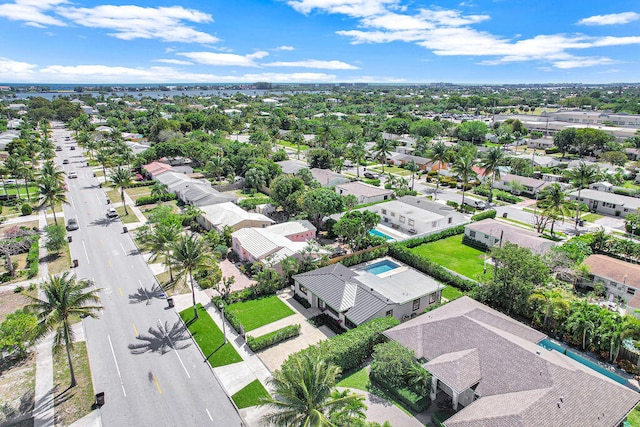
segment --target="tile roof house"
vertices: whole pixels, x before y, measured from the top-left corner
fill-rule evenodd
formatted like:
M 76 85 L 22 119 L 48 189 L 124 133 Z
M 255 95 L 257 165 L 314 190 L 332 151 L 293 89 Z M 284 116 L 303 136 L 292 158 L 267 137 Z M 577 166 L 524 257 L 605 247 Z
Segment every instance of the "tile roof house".
M 530 249 L 533 253 L 542 254 L 557 244 L 556 242 L 543 238 L 537 233 L 497 220 L 488 218 L 465 226 L 465 238 L 483 245 L 489 248 L 502 243 L 509 242 Z
M 354 181 L 335 185 L 335 192 L 343 196 L 352 195 L 358 199 L 358 204 L 364 204 L 393 199 L 394 191 L 378 187 L 359 181 Z
M 200 207 L 220 203 L 237 201 L 237 197 L 231 194 L 221 193 L 211 187 L 211 185 L 208 181 L 195 179 L 188 177 L 187 175 L 171 171 L 167 171 L 161 174 L 155 176 L 155 180 L 167 186 L 169 192 L 176 194 L 177 197 L 185 203 Z
M 633 197 L 590 189 L 582 189 L 580 193 L 579 201 L 585 203 L 591 210 L 601 214 L 615 216 L 620 216 L 624 217 L 628 214 L 637 214 L 640 209 L 640 198 Z M 569 193 L 569 197 L 572 201 L 578 199 L 578 191 Z
M 494 188 L 509 191 L 511 190 L 512 182 L 517 182 L 525 188 L 520 192 L 532 195 L 537 194 L 552 184 L 552 183 L 539 179 L 510 174 L 505 174 L 500 177 L 500 179 L 494 182 Z
M 465 296 L 387 331 L 385 335 L 413 351 L 426 370 L 432 374 L 431 399 L 435 400 L 440 392 L 451 396 L 453 409 L 458 411 L 443 423 L 447 427 L 522 427 L 595 426 L 610 427 L 619 426 L 640 400 L 640 394 L 556 351 L 543 348 L 539 344 L 547 336 Z
M 596 254 L 592 254 L 582 263 L 589 267 L 590 278 L 590 282 L 585 284 L 591 286 L 599 282 L 605 285 L 609 294 L 619 297 L 628 302 L 636 295 L 640 295 L 640 265 L 634 264 L 604 255 Z M 633 305 L 640 305 L 634 300 Z
M 155 161 L 143 166 L 143 168 L 147 173 L 150 177 L 152 179 L 165 172 L 172 171 L 172 166 L 168 164 L 160 162 Z
M 349 268 L 338 263 L 294 276 L 294 290 L 298 296 L 307 299 L 311 306 L 319 308 L 339 322 L 346 328 L 352 328 L 374 318 L 392 316 L 400 320 L 406 320 L 423 312 L 426 307 L 440 301 L 443 285 L 432 278 L 397 261 L 389 258 L 384 258 Z
M 225 227 L 229 227 L 234 231 L 245 228 L 258 227 L 263 228 L 275 223 L 272 219 L 262 214 L 249 212 L 231 202 L 225 202 L 217 204 L 204 206 L 200 207 L 202 214 L 197 217 L 197 222 L 206 230 L 215 229 L 221 232 Z

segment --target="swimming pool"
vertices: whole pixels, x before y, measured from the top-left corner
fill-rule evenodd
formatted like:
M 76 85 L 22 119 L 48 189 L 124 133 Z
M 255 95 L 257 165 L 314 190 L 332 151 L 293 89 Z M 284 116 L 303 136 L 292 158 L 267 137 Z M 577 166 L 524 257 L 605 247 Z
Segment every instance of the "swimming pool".
M 372 229 L 368 232 L 372 235 L 385 238 L 387 240 L 394 240 L 393 238 L 386 234 L 381 232 L 376 229 Z
M 393 270 L 401 266 L 392 261 L 387 259 L 374 263 L 364 268 L 364 270 L 372 274 L 377 275 Z
M 608 370 L 590 360 L 583 357 L 548 339 L 544 339 L 537 344 L 548 350 L 555 350 L 566 355 L 570 358 L 596 371 L 621 384 L 625 385 L 629 382 L 627 379 Z

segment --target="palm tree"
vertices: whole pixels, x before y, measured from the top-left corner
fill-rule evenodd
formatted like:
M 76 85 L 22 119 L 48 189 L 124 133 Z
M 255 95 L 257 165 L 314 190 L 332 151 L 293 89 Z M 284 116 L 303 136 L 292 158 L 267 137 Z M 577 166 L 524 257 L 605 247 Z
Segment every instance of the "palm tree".
M 111 173 L 110 179 L 114 186 L 119 187 L 121 199 L 125 210 L 125 215 L 128 215 L 128 211 L 126 206 L 124 189 L 132 185 L 132 175 L 131 170 L 119 167 Z
M 208 246 L 204 240 L 200 239 L 197 235 L 192 233 L 188 235 L 181 235 L 174 243 L 170 245 L 171 259 L 171 263 L 177 268 L 176 279 L 179 280 L 183 278 L 188 279 L 192 291 L 192 295 L 194 314 L 194 318 L 198 318 L 195 297 L 195 290 L 193 280 L 193 271 L 202 268 L 206 268 L 212 261 L 212 257 L 208 250 Z
M 348 152 L 350 159 L 356 163 L 357 178 L 359 178 L 359 169 L 366 155 L 366 149 L 365 142 L 361 139 L 355 139 L 349 147 Z
M 339 367 L 329 364 L 319 355 L 314 356 L 306 355 L 294 355 L 290 360 L 281 370 L 275 371 L 269 382 L 274 391 L 272 396 L 263 400 L 260 405 L 271 407 L 274 411 L 263 417 L 264 422 L 269 425 L 283 426 L 329 427 L 334 425 L 329 418 L 333 414 L 340 414 L 349 407 L 358 407 L 357 403 L 362 401 L 360 397 L 354 394 L 333 393 L 334 388 L 341 371 Z
M 554 183 L 545 189 L 542 194 L 543 196 L 542 201 L 544 205 L 544 209 L 543 214 L 551 218 L 551 235 L 554 235 L 554 226 L 557 219 L 561 219 L 564 223 L 564 217 L 569 214 L 569 210 L 567 208 L 566 194 L 562 189 L 558 183 Z
M 177 224 L 167 224 L 161 223 L 155 226 L 146 239 L 146 245 L 152 254 L 149 260 L 151 262 L 155 262 L 159 256 L 163 255 L 165 264 L 168 265 L 170 274 L 170 281 L 172 284 L 174 280 L 171 262 L 171 245 L 175 243 L 180 235 L 181 229 Z
M 100 149 L 99 149 L 96 155 L 96 160 L 101 164 L 103 170 L 103 174 L 106 178 L 106 167 L 111 165 L 112 163 L 112 156 L 106 149 L 102 148 Z
M 594 181 L 599 172 L 597 165 L 588 165 L 583 162 L 580 162 L 579 166 L 570 171 L 568 174 L 569 179 L 578 187 L 578 193 L 576 203 L 575 230 L 577 230 L 579 219 L 579 211 L 581 190 Z
M 167 185 L 156 181 L 151 187 L 151 196 L 157 199 L 159 205 L 160 204 L 161 205 L 164 198 L 169 194 L 168 187 Z
M 561 320 L 569 313 L 570 307 L 568 301 L 560 291 L 556 289 L 548 290 L 544 290 L 540 289 L 532 293 L 528 300 L 532 305 L 533 312 L 533 320 L 540 324 L 545 328 L 550 320 Z M 542 322 L 540 322 L 540 317 L 543 316 Z
M 594 332 L 595 325 L 593 321 L 594 313 L 591 305 L 585 301 L 581 301 L 574 304 L 572 308 L 572 313 L 567 320 L 566 329 L 571 332 L 576 336 L 582 335 L 582 348 L 586 350 L 587 336 L 587 332 Z
M 461 149 L 452 165 L 452 171 L 457 178 L 461 180 L 463 184 L 462 191 L 462 201 L 461 206 L 464 206 L 466 188 L 471 178 L 477 177 L 477 173 L 472 169 L 475 165 L 475 156 L 473 152 Z
M 384 166 L 387 160 L 387 158 L 391 153 L 393 148 L 393 144 L 388 140 L 380 136 L 374 147 L 374 153 L 376 157 L 380 162 L 382 167 L 382 172 L 384 175 Z
M 47 177 L 51 177 L 61 185 L 64 183 L 64 179 L 65 173 L 61 170 L 57 168 L 55 164 L 51 161 L 45 161 L 40 170 L 41 179 Z
M 413 192 L 414 188 L 414 183 L 415 173 L 420 169 L 414 160 L 411 160 L 405 167 L 405 169 L 409 170 L 411 173 L 411 189 Z
M 39 182 L 40 203 L 38 207 L 42 208 L 48 205 L 52 210 L 54 218 L 54 222 L 57 226 L 57 219 L 55 209 L 55 205 L 63 203 L 68 204 L 64 190 L 59 180 L 54 176 L 45 174 Z
M 451 151 L 443 142 L 439 141 L 440 142 L 435 143 L 427 153 L 426 157 L 433 163 L 438 163 L 437 176 L 436 189 L 434 195 L 434 200 L 438 199 L 437 198 L 437 194 L 439 186 L 440 178 L 440 171 L 442 168 L 442 166 L 448 162 L 451 156 Z
M 70 320 L 71 316 L 91 317 L 96 318 L 101 308 L 99 302 L 98 289 L 89 289 L 90 283 L 86 281 L 76 281 L 75 276 L 70 276 L 68 271 L 56 276 L 49 275 L 48 279 L 41 285 L 42 299 L 25 294 L 32 302 L 28 307 L 35 312 L 38 322 L 37 336 L 41 339 L 48 335 L 51 331 L 55 331 L 54 342 L 54 351 L 60 350 L 63 345 L 65 346 L 69 365 L 71 380 L 70 388 L 77 384 L 74 372 L 70 351 L 73 346 L 74 335 Z
M 492 203 L 493 193 L 493 184 L 496 178 L 500 179 L 500 172 L 498 167 L 502 162 L 504 158 L 504 151 L 499 147 L 492 147 L 484 153 L 481 157 L 480 167 L 485 169 L 484 175 L 491 175 L 489 190 L 488 203 Z

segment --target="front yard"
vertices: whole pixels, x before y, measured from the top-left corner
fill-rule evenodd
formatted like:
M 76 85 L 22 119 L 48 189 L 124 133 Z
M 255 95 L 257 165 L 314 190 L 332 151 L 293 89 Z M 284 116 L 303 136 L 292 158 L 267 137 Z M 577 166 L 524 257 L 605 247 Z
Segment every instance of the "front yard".
M 235 402 L 236 406 L 240 409 L 253 406 L 259 404 L 262 398 L 268 398 L 269 394 L 265 388 L 260 381 L 257 379 L 252 382 L 236 393 L 232 396 L 232 400 Z
M 225 309 L 234 314 L 242 324 L 246 332 L 250 331 L 294 314 L 294 312 L 275 295 L 268 297 L 236 303 L 229 305 Z
M 477 279 L 483 276 L 485 257 L 485 253 L 462 243 L 462 235 L 451 236 L 451 237 L 433 242 L 420 245 L 411 249 L 413 253 L 420 255 L 453 271 L 471 279 Z M 487 263 L 486 270 L 486 275 L 493 275 L 493 267 Z

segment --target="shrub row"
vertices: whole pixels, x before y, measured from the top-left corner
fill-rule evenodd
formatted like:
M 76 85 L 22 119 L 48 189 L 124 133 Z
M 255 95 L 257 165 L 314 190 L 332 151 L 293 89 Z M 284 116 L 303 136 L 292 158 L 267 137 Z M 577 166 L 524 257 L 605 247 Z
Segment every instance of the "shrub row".
M 473 189 L 473 193 L 486 197 L 489 197 L 490 195 L 490 189 L 485 186 L 478 186 Z
M 414 238 L 406 240 L 400 243 L 393 244 L 392 246 L 402 245 L 408 248 L 412 248 L 418 246 L 422 244 L 431 242 L 439 240 L 456 235 L 464 233 L 464 225 L 460 225 L 458 226 L 443 230 L 437 233 L 432 234 L 422 237 Z
M 293 357 L 309 355 L 308 356 L 320 355 L 328 362 L 339 366 L 344 373 L 361 365 L 372 354 L 374 346 L 384 341 L 385 339 L 383 332 L 390 328 L 401 324 L 398 320 L 392 317 L 374 319 L 329 340 L 325 340 L 291 355 L 283 364 L 283 370 L 286 365 L 292 363 Z
M 406 388 L 398 388 L 389 386 L 377 378 L 376 381 L 372 380 L 377 386 L 381 388 L 411 409 L 414 413 L 420 413 L 426 410 L 429 406 L 431 402 L 429 394 L 422 396 Z
M 454 201 L 448 200 L 446 201 L 446 205 L 450 206 L 457 209 L 459 205 L 460 204 Z
M 499 200 L 504 201 L 510 203 L 518 203 L 522 201 L 522 199 L 521 198 L 507 192 L 500 190 L 496 192 L 496 198 Z
M 252 210 L 256 208 L 256 206 L 263 204 L 271 203 L 271 199 L 269 198 L 245 198 L 247 199 L 240 200 L 238 204 L 240 207 L 246 210 Z
M 301 297 L 299 294 L 295 293 L 294 292 L 293 298 L 304 307 L 304 308 L 309 309 L 311 306 L 310 302 L 305 298 Z
M 380 186 L 380 179 L 376 179 L 378 178 L 374 179 L 363 179 L 363 183 L 364 182 L 371 185 L 378 187 Z
M 277 330 L 255 338 L 251 336 L 246 336 L 246 341 L 249 347 L 255 352 L 272 346 L 290 338 L 299 335 L 301 326 L 298 324 L 287 326 Z
M 29 278 L 37 277 L 39 265 L 39 236 L 35 236 L 28 253 L 27 260 L 29 268 L 27 276 Z
M 146 180 L 144 181 L 133 181 L 131 185 L 127 186 L 127 188 L 134 188 L 139 187 L 150 186 L 154 184 L 156 182 L 153 180 Z
M 219 297 L 213 297 L 212 300 L 217 308 L 219 309 L 221 303 L 225 307 L 224 312 L 224 316 L 238 334 L 242 335 L 244 330 L 242 325 L 238 318 L 230 311 L 226 309 L 227 304 Z
M 488 218 L 495 219 L 497 213 L 495 209 L 491 209 L 475 215 L 471 217 L 472 222 L 473 221 L 480 221 Z
M 463 278 L 450 272 L 442 266 L 426 258 L 412 252 L 406 247 L 398 244 L 390 245 L 389 254 L 393 257 L 444 283 L 455 287 L 463 291 L 470 291 L 477 287 L 477 282 Z
M 351 255 L 341 259 L 340 263 L 347 267 L 355 265 L 385 256 L 389 250 L 386 244 L 368 252 L 356 254 Z
M 163 196 L 160 197 L 156 196 L 150 196 L 152 195 L 139 197 L 135 202 L 136 206 L 140 206 L 150 204 L 156 203 L 159 201 L 167 201 L 174 200 L 176 199 L 176 195 L 172 193 L 168 193 Z

